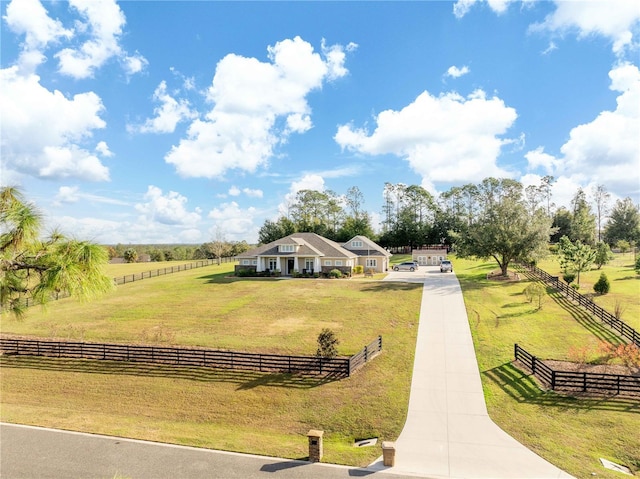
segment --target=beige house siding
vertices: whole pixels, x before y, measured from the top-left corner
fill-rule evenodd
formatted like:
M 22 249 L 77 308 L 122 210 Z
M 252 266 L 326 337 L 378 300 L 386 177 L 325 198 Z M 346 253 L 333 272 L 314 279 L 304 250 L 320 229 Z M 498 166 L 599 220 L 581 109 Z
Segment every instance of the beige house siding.
M 421 266 L 430 266 L 428 265 L 438 266 L 443 260 L 447 258 L 447 250 L 444 248 L 440 249 L 414 250 L 412 252 L 412 260 L 417 262 Z

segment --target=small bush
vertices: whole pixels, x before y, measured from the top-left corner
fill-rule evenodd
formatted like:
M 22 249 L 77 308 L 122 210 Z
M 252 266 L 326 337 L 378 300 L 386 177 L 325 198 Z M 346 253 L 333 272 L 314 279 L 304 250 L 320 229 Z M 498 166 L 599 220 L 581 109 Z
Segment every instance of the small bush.
M 319 335 L 317 339 L 318 347 L 316 354 L 316 356 L 327 358 L 332 358 L 337 356 L 337 345 L 339 344 L 339 340 L 335 337 L 335 333 L 331 330 L 327 328 L 324 328 Z
M 575 290 L 576 290 L 576 291 L 580 289 L 580 285 L 576 283 L 572 283 L 570 286 Z
M 603 271 L 600 276 L 598 281 L 594 284 L 593 288 L 595 292 L 603 295 L 609 293 L 610 289 L 610 283 L 605 273 Z
M 353 270 L 353 273 L 356 274 L 362 274 L 364 271 L 364 267 L 361 265 L 356 265 Z
M 635 263 L 635 270 L 637 274 L 640 274 L 640 255 L 639 255 L 636 260 Z
M 332 278 L 341 278 L 343 275 L 341 271 L 337 269 L 332 269 L 329 273 L 329 277 Z
M 546 296 L 546 289 L 541 283 L 535 282 L 529 285 L 525 288 L 524 293 L 529 303 L 531 303 L 535 300 L 539 309 L 541 309 L 543 303 Z
M 574 273 L 564 273 L 563 276 L 563 280 L 568 284 L 570 284 L 575 280 L 576 276 Z

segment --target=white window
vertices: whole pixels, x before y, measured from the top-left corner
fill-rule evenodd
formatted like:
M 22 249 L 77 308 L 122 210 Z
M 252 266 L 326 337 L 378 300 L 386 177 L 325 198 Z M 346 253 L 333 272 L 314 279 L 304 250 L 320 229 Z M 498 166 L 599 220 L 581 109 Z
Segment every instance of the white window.
M 310 258 L 306 258 L 308 259 L 305 259 L 305 269 L 308 270 L 313 270 L 314 268 L 314 259 Z
M 335 262 L 335 266 L 342 266 L 343 264 L 342 260 L 336 260 Z
M 377 267 L 377 259 L 373 259 L 369 258 L 366 261 L 366 267 Z
M 243 259 L 242 262 L 243 265 L 248 265 L 250 264 L 250 260 L 246 259 Z
M 252 265 L 257 265 L 257 259 L 253 259 L 252 261 Z
M 279 251 L 282 252 L 294 252 L 295 250 L 295 245 L 289 244 L 284 244 L 279 246 Z
M 363 246 L 363 242 L 358 240 L 354 241 L 352 241 L 352 247 L 357 248 L 361 247 Z
M 272 270 L 276 270 L 277 268 L 277 259 L 275 258 L 270 258 L 269 261 L 269 269 Z
M 332 264 L 331 260 L 325 260 L 324 263 L 325 266 L 331 266 Z

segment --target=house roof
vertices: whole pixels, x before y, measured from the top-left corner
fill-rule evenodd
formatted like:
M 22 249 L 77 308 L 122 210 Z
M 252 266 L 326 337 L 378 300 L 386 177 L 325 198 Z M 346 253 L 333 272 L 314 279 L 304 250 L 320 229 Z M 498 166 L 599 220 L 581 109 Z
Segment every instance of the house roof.
M 270 243 L 258 247 L 243 253 L 237 256 L 239 258 L 252 258 L 260 256 L 306 256 L 311 257 L 316 256 L 338 258 L 351 258 L 356 257 L 356 253 L 343 248 L 340 244 L 316 234 L 306 232 L 304 233 L 294 233 Z M 278 247 L 284 244 L 298 244 L 300 248 L 295 252 L 282 252 L 278 251 Z
M 353 238 L 344 244 L 344 247 L 355 253 L 359 256 L 383 256 L 390 257 L 393 255 L 373 241 L 366 237 L 367 236 L 358 235 Z M 359 247 L 358 249 L 352 249 L 348 246 L 354 241 L 360 241 L 363 243 L 363 247 Z

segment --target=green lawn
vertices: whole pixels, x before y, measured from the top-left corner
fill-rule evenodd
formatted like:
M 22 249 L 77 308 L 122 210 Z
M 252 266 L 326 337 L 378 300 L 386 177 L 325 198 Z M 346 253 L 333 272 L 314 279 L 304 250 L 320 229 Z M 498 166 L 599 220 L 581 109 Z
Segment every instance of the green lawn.
M 375 436 L 384 439 L 396 439 L 405 421 L 421 293 L 420 285 L 381 283 L 370 279 L 314 280 L 228 279 L 232 263 L 183 272 L 124 285 L 96 302 L 80 304 L 70 299 L 52 303 L 47 311 L 33 307 L 22 322 L 3 318 L 0 330 L 6 333 L 91 340 L 192 345 L 269 352 L 314 354 L 320 328 L 331 327 L 341 341 L 338 352 L 348 356 L 381 333 L 385 352 L 350 379 L 333 382 L 318 378 L 253 373 L 36 358 L 2 357 L 2 420 L 290 458 L 305 458 L 308 429 L 325 429 L 325 461 L 364 466 L 380 454 L 380 448 L 353 448 L 353 440 Z M 617 477 L 600 466 L 600 457 L 640 470 L 640 402 L 622 399 L 575 399 L 540 390 L 535 381 L 511 365 L 515 342 L 542 358 L 569 359 L 571 347 L 596 347 L 599 341 L 620 341 L 611 331 L 551 290 L 540 311 L 521 294 L 528 282 L 505 283 L 486 280 L 486 273 L 496 268 L 496 263 L 453 259 L 456 272 L 461 282 L 490 415 L 502 428 L 536 452 L 577 477 Z M 639 308 L 632 295 L 638 277 L 610 270 L 619 291 L 630 289 L 629 308 Z M 539 266 L 553 274 L 552 264 Z
M 306 457 L 308 429 L 325 430 L 325 461 L 364 466 L 381 454 L 380 448 L 355 448 L 352 441 L 369 437 L 395 440 L 401 431 L 406 415 L 421 294 L 420 285 L 382 283 L 368 279 L 314 280 L 228 279 L 233 264 L 222 264 L 126 284 L 98 301 L 82 304 L 68 298 L 50 304 L 48 309 L 31 308 L 23 321 L 2 318 L 2 333 L 103 341 L 190 345 L 260 352 L 314 355 L 318 333 L 325 327 L 332 328 L 339 340 L 338 353 L 350 356 L 379 335 L 383 335 L 383 353 L 349 379 L 334 381 L 318 377 L 303 378 L 289 375 L 205 370 L 200 368 L 163 368 L 121 363 L 2 357 L 2 420 L 7 421 L 292 458 Z
M 616 305 L 622 308 L 621 319 L 638 331 L 640 331 L 640 276 L 635 273 L 633 253 L 615 254 L 613 261 L 598 270 L 595 265 L 588 271 L 581 273 L 579 293 L 592 296 L 592 300 L 611 313 L 615 313 Z M 562 277 L 561 269 L 557 257 L 551 256 L 537 265 L 550 274 Z M 611 285 L 610 293 L 604 295 L 594 294 L 593 286 L 598 280 L 602 272 L 606 273 Z
M 494 421 L 514 437 L 551 462 L 577 477 L 586 478 L 594 472 L 600 477 L 615 478 L 619 474 L 603 469 L 599 461 L 600 457 L 640 470 L 640 401 L 624 399 L 576 399 L 541 390 L 533 378 L 524 374 L 512 365 L 514 343 L 518 343 L 531 353 L 542 358 L 568 359 L 572 348 L 590 347 L 595 348 L 600 340 L 615 342 L 621 341 L 605 327 L 556 293 L 551 293 L 539 312 L 533 304 L 527 302 L 523 292 L 528 283 L 526 279 L 519 282 L 508 283 L 486 280 L 486 274 L 496 268 L 496 263 L 469 261 L 454 258 L 455 269 L 462 286 L 489 412 Z

